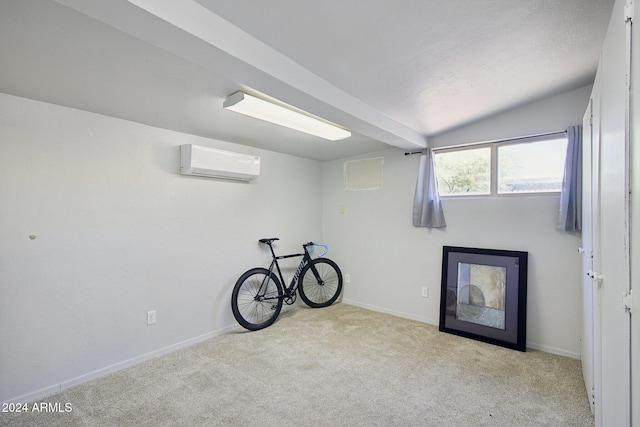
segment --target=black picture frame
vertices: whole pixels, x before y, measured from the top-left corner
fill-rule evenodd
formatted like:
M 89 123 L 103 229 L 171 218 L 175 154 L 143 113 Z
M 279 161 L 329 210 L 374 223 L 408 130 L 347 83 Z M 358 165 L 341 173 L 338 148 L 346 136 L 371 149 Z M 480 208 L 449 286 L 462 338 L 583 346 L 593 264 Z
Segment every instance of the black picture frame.
M 440 316 L 439 329 L 440 331 L 493 344 L 520 351 L 526 351 L 526 324 L 528 252 L 504 250 L 443 246 Z

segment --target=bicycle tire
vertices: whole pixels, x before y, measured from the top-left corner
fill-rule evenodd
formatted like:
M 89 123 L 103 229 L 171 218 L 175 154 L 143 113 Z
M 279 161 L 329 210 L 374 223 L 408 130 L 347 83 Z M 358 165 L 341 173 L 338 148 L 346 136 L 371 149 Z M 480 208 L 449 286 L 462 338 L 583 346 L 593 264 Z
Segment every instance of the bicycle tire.
M 283 289 L 281 284 L 275 274 L 264 268 L 255 268 L 247 271 L 237 280 L 232 293 L 231 303 L 233 314 L 238 323 L 245 328 L 252 331 L 263 329 L 271 325 L 277 318 L 282 308 L 283 302 Z M 260 298 L 265 296 L 276 297 L 278 298 L 265 300 Z M 266 288 L 262 285 L 266 282 Z
M 313 308 L 320 308 L 329 306 L 334 303 L 340 294 L 342 287 L 342 274 L 339 268 L 335 262 L 326 258 L 318 258 L 313 260 L 302 269 L 300 276 L 300 282 L 299 287 L 301 299 L 309 306 Z M 321 279 L 317 280 L 311 268 L 313 264 Z

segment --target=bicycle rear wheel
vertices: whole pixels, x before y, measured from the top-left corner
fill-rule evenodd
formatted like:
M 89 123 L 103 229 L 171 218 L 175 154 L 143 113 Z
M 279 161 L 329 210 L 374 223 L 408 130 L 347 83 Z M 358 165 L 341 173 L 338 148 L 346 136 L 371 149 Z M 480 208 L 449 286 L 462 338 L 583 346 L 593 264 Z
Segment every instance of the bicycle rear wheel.
M 272 324 L 278 316 L 281 310 L 283 302 L 283 289 L 276 275 L 264 268 L 254 268 L 244 273 L 237 281 L 233 290 L 231 303 L 234 316 L 238 323 L 245 328 L 249 330 L 257 330 L 262 329 Z
M 318 258 L 313 260 L 304 267 L 300 275 L 300 282 L 299 289 L 302 300 L 309 306 L 313 308 L 320 308 L 330 306 L 338 297 L 342 288 L 342 275 L 340 270 L 336 263 L 329 259 L 325 258 Z M 318 276 L 317 278 L 314 272 L 314 268 Z

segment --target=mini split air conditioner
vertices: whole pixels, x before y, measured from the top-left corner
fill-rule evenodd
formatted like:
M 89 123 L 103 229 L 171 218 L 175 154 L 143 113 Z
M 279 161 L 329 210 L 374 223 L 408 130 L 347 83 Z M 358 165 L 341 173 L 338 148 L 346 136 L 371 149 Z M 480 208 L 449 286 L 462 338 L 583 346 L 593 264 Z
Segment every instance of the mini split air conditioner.
M 186 175 L 192 175 L 244 181 L 249 181 L 254 179 L 259 175 L 260 169 L 260 157 L 226 151 L 189 144 L 181 145 L 181 174 Z

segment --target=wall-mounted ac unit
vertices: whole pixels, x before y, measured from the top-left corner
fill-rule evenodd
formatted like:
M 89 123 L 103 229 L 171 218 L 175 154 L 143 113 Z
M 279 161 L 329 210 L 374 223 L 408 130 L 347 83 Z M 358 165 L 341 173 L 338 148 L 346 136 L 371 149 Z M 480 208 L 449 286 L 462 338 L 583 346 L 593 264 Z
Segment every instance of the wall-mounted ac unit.
M 260 169 L 260 157 L 242 154 L 189 144 L 181 145 L 181 174 L 237 180 L 248 181 L 255 179 L 259 175 Z

